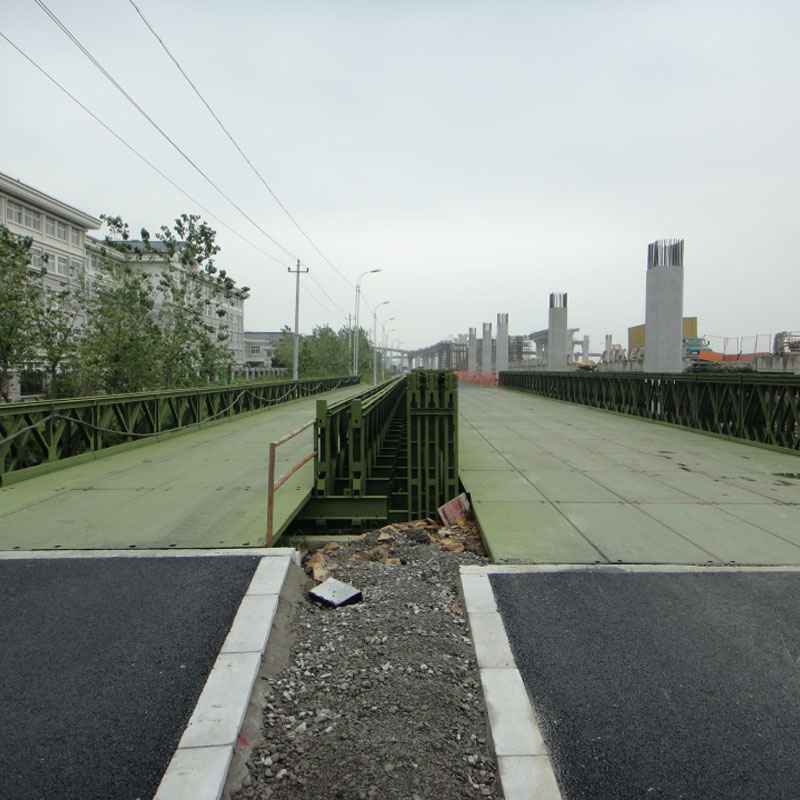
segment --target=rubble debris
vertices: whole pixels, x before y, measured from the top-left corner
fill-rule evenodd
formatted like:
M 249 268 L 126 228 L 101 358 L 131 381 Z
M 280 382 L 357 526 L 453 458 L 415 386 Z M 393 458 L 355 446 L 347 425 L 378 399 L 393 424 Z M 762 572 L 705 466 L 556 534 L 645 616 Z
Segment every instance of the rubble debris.
M 362 591 L 351 585 L 334 578 L 328 578 L 324 582 L 310 590 L 309 594 L 314 598 L 329 606 L 338 607 L 358 602 L 363 599 Z
M 450 527 L 462 524 L 468 520 L 471 516 L 471 510 L 470 505 L 465 493 L 462 493 L 455 498 L 449 501 L 437 509 L 439 515 L 445 525 Z

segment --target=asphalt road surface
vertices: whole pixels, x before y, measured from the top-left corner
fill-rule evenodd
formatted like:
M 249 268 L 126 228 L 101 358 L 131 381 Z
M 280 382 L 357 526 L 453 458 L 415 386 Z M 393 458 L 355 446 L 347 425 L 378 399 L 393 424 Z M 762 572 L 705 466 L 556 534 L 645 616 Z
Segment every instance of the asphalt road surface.
M 132 800 L 152 797 L 168 764 L 258 563 L 258 557 L 168 557 L 160 558 L 124 558 L 0 560 L 0 796 L 5 800 Z
M 630 573 L 606 570 L 491 575 L 491 581 L 520 672 L 535 707 L 565 800 L 621 800 L 649 798 L 712 800 L 796 800 L 800 795 L 800 572 Z

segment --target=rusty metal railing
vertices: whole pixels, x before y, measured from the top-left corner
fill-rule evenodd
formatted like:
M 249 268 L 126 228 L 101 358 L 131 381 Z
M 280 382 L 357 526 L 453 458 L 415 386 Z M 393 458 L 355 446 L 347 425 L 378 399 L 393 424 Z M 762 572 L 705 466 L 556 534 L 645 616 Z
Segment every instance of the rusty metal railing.
M 266 547 L 271 547 L 273 543 L 274 531 L 274 501 L 275 493 L 296 472 L 316 456 L 317 450 L 313 451 L 296 464 L 275 482 L 275 469 L 276 451 L 279 446 L 285 443 L 315 424 L 315 420 L 311 420 L 288 434 L 269 444 L 269 466 L 268 489 L 267 516 Z

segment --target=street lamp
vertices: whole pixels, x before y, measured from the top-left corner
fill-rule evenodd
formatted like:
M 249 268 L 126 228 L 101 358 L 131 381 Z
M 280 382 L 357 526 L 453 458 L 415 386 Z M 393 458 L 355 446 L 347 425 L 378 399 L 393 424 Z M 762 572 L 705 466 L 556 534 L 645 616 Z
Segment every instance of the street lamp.
M 359 333 L 359 318 L 360 296 L 361 291 L 360 287 L 361 281 L 365 275 L 380 272 L 382 268 L 376 268 L 364 272 L 358 276 L 356 283 L 354 322 L 355 327 L 354 334 L 353 357 L 353 376 L 358 375 L 358 355 Z
M 377 384 L 377 348 L 378 344 L 377 333 L 377 309 L 381 306 L 391 302 L 387 300 L 377 304 L 373 310 L 373 384 Z
M 386 354 L 387 340 L 387 336 L 386 325 L 391 321 L 395 320 L 395 317 L 390 317 L 382 323 L 382 335 L 381 340 L 383 344 L 383 351 L 381 365 L 381 381 L 385 379 L 386 362 L 387 352 Z

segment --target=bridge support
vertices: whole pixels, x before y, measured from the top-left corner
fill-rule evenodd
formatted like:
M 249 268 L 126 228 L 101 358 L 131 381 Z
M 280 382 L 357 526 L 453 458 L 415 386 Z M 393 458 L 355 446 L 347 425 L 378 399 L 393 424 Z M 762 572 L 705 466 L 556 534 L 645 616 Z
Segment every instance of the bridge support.
M 477 372 L 477 345 L 476 328 L 473 327 L 469 329 L 467 360 L 467 371 L 471 373 Z
M 492 354 L 492 323 L 483 323 L 482 358 L 481 367 L 480 371 L 485 373 L 493 371 Z
M 551 293 L 549 297 L 549 317 L 547 351 L 547 365 L 548 371 L 567 371 L 568 341 L 567 293 Z
M 497 320 L 496 357 L 496 372 L 508 370 L 509 352 L 508 323 L 508 313 L 497 313 Z
M 645 347 L 644 366 L 645 372 L 664 373 L 681 373 L 683 368 L 683 295 L 684 273 L 683 262 L 684 240 L 666 239 L 656 241 L 648 245 L 646 289 Z

